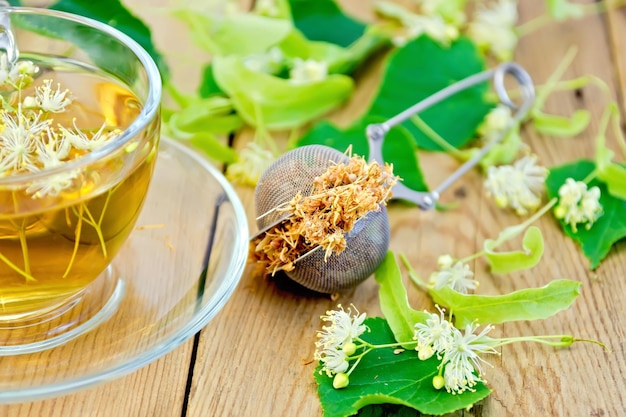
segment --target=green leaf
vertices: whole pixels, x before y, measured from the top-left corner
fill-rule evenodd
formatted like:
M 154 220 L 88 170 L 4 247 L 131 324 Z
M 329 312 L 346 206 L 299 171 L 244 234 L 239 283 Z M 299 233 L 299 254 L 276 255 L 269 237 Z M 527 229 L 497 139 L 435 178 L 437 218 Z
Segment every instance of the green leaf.
M 588 110 L 581 109 L 575 111 L 571 117 L 566 117 L 548 114 L 538 111 L 534 111 L 532 115 L 532 123 L 537 132 L 547 135 L 559 137 L 573 137 L 581 133 L 588 126 L 592 116 Z
M 292 31 L 293 26 L 290 21 L 262 16 L 250 13 L 242 13 L 229 16 L 215 16 L 200 14 L 196 11 L 188 9 L 178 9 L 172 14 L 187 24 L 190 29 L 192 38 L 201 47 L 216 55 L 224 56 L 233 54 L 243 56 L 258 53 L 264 53 L 271 47 L 276 45 Z
M 231 98 L 234 106 L 241 117 L 249 124 L 256 126 L 263 126 L 269 129 L 286 129 L 298 127 L 320 116 L 341 104 L 353 92 L 354 82 L 350 77 L 337 74 L 331 75 L 324 80 L 305 84 L 294 84 L 287 80 L 263 73 L 253 71 L 246 68 L 241 59 L 234 56 L 227 57 L 214 57 L 213 68 L 215 79 L 220 88 Z
M 589 230 L 583 227 L 578 228 L 578 232 L 573 232 L 570 226 L 561 221 L 562 226 L 566 234 L 580 244 L 583 252 L 590 261 L 591 268 L 596 269 L 608 254 L 612 246 L 626 236 L 626 200 L 617 198 L 610 193 L 606 185 L 598 180 L 593 180 L 588 183 L 588 187 L 598 186 L 601 192 L 600 203 L 602 205 L 604 214 L 597 220 Z M 558 197 L 558 190 L 565 182 L 568 177 L 581 181 L 594 171 L 596 167 L 593 161 L 585 160 L 580 160 L 568 164 L 552 168 L 546 181 L 546 185 L 550 198 Z
M 91 18 L 107 24 L 121 31 L 133 39 L 138 43 L 149 53 L 156 63 L 164 79 L 169 78 L 169 71 L 164 59 L 156 49 L 152 42 L 150 30 L 147 25 L 125 8 L 119 0 L 96 1 L 90 0 L 61 0 L 54 3 L 50 8 Z M 72 40 L 79 46 L 87 51 L 89 50 L 88 44 L 93 43 L 98 37 L 84 37 L 83 41 L 79 42 L 77 37 L 72 36 Z M 67 39 L 68 32 L 61 30 L 58 34 L 60 38 Z M 23 5 L 24 2 L 19 0 L 11 0 L 9 4 L 16 5 Z M 112 50 L 111 57 L 114 57 L 116 51 Z
M 332 43 L 343 47 L 347 47 L 361 37 L 365 31 L 366 25 L 351 18 L 344 14 L 335 1 L 329 0 L 289 0 L 294 25 L 304 34 L 307 39 L 315 41 L 322 41 Z
M 396 355 L 393 348 L 378 349 L 365 355 L 354 371 L 350 375 L 350 384 L 345 388 L 338 390 L 333 388 L 331 378 L 317 368 L 314 376 L 318 384 L 318 391 L 325 417 L 345 417 L 355 415 L 361 408 L 374 404 L 398 404 L 413 408 L 424 414 L 441 415 L 466 408 L 486 397 L 492 391 L 480 382 L 474 392 L 467 391 L 458 395 L 452 395 L 443 390 L 435 390 L 432 384 L 432 378 L 437 375 L 439 362 L 435 356 L 425 361 L 418 360 L 416 350 L 407 350 Z M 371 330 L 360 337 L 371 343 L 380 344 L 395 343 L 394 336 L 386 321 L 380 318 L 369 318 L 364 322 Z
M 384 259 L 375 272 L 375 278 L 380 287 L 379 290 L 379 297 L 381 310 L 394 334 L 396 340 L 401 341 L 412 341 L 415 330 L 415 324 L 419 322 L 425 322 L 430 316 L 427 312 L 414 310 L 409 304 L 406 289 L 402 281 L 401 273 L 397 262 L 394 253 L 389 251 Z M 404 348 L 411 349 L 415 347 L 415 343 L 411 342 L 403 345 Z
M 458 39 L 448 47 L 443 47 L 427 36 L 421 36 L 398 49 L 391 57 L 387 65 L 381 86 L 367 114 L 387 119 L 394 116 L 416 103 L 426 98 L 457 81 L 484 70 L 484 63 L 472 42 L 465 38 Z M 493 105 L 486 100 L 487 83 L 482 83 L 461 92 L 445 100 L 426 110 L 419 115 L 430 127 L 453 146 L 459 148 L 468 143 L 474 136 L 477 128 Z M 430 139 L 413 123 L 405 122 L 405 126 L 415 138 L 418 147 L 429 150 L 442 150 L 439 146 Z
M 350 386 L 341 390 L 335 390 L 329 383 L 330 379 L 324 374 L 316 373 L 321 398 L 326 417 L 351 415 L 363 406 L 371 404 L 401 404 L 415 409 L 423 413 L 437 415 L 445 414 L 466 407 L 487 396 L 491 391 L 481 383 L 476 386 L 476 392 L 466 392 L 460 395 L 449 394 L 444 390 L 435 390 L 432 385 L 432 378 L 438 374 L 438 360 L 434 357 L 425 361 L 418 360 L 416 351 L 410 350 L 397 354 L 391 349 L 379 349 L 365 356 L 350 377 Z M 383 318 L 368 318 L 365 323 L 371 331 L 361 337 L 371 343 L 378 344 L 394 343 L 393 333 Z
M 598 178 L 606 184 L 609 193 L 613 196 L 626 201 L 626 168 L 622 165 L 614 163 L 610 163 L 601 170 L 598 174 Z
M 294 29 L 279 45 L 280 48 L 284 55 L 291 58 L 310 59 L 325 62 L 328 66 L 328 72 L 332 74 L 350 74 L 363 62 L 375 52 L 389 45 L 391 40 L 386 36 L 374 30 L 369 30 L 349 47 L 344 48 L 332 43 L 321 41 L 313 41 L 306 39 L 302 33 Z
M 201 83 L 198 89 L 199 96 L 203 98 L 207 98 L 216 95 L 223 95 L 224 93 L 218 85 L 213 74 L 213 70 L 211 64 L 205 66 L 201 76 Z
M 540 261 L 544 251 L 544 241 L 541 231 L 538 227 L 532 226 L 525 231 L 522 243 L 523 250 L 510 251 L 506 252 L 496 252 L 495 250 L 502 241 L 500 239 L 496 240 L 487 239 L 484 243 L 485 257 L 487 258 L 492 273 L 499 274 L 504 274 L 516 271 L 532 268 Z
M 570 307 L 580 292 L 581 283 L 569 280 L 553 280 L 544 287 L 524 289 L 507 294 L 493 296 L 487 295 L 465 294 L 457 292 L 446 286 L 440 289 L 432 289 L 428 291 L 436 303 L 447 307 L 454 315 L 456 320 L 455 325 L 460 328 L 475 321 L 481 324 L 497 324 L 511 321 L 544 319 Z
M 225 134 L 230 133 L 240 128 L 243 124 L 241 119 L 238 115 L 234 114 L 234 108 L 230 99 L 220 96 L 214 96 L 204 99 L 197 99 L 189 103 L 185 108 L 174 113 L 168 120 L 168 126 L 177 138 L 184 139 L 196 133 L 205 132 L 216 134 Z
M 221 162 L 232 163 L 237 161 L 238 155 L 234 149 L 223 143 L 213 134 L 206 132 L 200 132 L 190 137 L 188 140 L 193 146 L 201 150 L 213 159 Z
M 396 127 L 387 133 L 383 148 L 383 156 L 386 162 L 393 164 L 394 173 L 402 178 L 403 183 L 414 190 L 423 191 L 428 189 L 421 171 L 414 143 L 408 131 L 402 127 Z M 351 145 L 354 154 L 365 156 L 369 156 L 369 148 L 365 133 L 366 126 L 370 123 L 377 123 L 382 120 L 378 118 L 362 119 L 352 126 L 343 130 L 326 121 L 319 122 L 297 142 L 298 147 L 313 144 L 319 144 L 329 146 L 343 152 Z
M 369 405 L 360 409 L 356 416 L 359 417 L 418 417 L 420 413 L 411 408 L 402 405 L 392 404 L 372 404 L 374 405 Z

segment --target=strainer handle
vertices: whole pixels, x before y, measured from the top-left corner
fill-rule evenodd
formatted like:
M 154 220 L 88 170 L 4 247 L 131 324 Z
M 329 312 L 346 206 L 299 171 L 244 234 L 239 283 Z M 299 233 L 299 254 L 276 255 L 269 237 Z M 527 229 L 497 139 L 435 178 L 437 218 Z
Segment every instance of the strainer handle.
M 528 73 L 519 65 L 515 63 L 504 63 L 495 68 L 472 75 L 449 86 L 428 97 L 382 123 L 368 125 L 366 131 L 369 147 L 369 160 L 381 163 L 384 161 L 382 154 L 382 148 L 385 136 L 390 129 L 445 99 L 482 82 L 492 80 L 496 92 L 501 103 L 516 111 L 504 130 L 488 143 L 476 154 L 462 165 L 433 190 L 428 192 L 415 191 L 400 183 L 393 187 L 393 197 L 410 201 L 416 204 L 423 210 L 428 210 L 434 208 L 441 193 L 447 189 L 462 176 L 479 162 L 490 149 L 504 138 L 517 123 L 521 122 L 531 108 L 535 95 L 532 80 Z M 523 101 L 518 105 L 511 100 L 504 84 L 506 74 L 513 76 L 519 85 Z

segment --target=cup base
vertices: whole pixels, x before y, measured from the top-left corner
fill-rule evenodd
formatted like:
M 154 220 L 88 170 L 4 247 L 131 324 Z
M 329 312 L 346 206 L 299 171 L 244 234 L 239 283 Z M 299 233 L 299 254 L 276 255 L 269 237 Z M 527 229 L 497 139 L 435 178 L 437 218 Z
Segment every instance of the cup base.
M 37 315 L 8 320 L 0 320 L 0 356 L 6 356 L 30 353 L 46 350 L 63 344 L 91 330 L 109 318 L 117 309 L 125 293 L 125 283 L 113 266 L 109 265 L 105 271 L 89 285 L 81 291 L 62 303 Z

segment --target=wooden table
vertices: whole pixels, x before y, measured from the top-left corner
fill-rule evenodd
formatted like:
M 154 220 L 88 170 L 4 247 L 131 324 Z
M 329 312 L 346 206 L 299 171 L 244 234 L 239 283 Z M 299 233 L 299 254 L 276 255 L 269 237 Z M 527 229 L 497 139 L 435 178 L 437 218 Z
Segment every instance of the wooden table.
M 228 305 L 196 336 L 171 353 L 135 373 L 111 383 L 61 398 L 0 407 L 0 417 L 148 416 L 152 417 L 249 416 L 321 416 L 321 411 L 312 374 L 315 332 L 320 326 L 319 316 L 338 303 L 353 303 L 371 316 L 380 315 L 376 283 L 371 279 L 337 299 L 297 296 L 246 272 Z M 503 277 L 491 277 L 482 259 L 471 264 L 481 282 L 481 293 L 502 293 L 546 284 L 550 279 L 564 277 L 583 282 L 582 294 L 571 309 L 544 321 L 505 324 L 497 327 L 499 336 L 570 333 L 580 337 L 603 340 L 613 352 L 608 354 L 592 344 L 577 344 L 565 350 L 517 343 L 501 348 L 501 356 L 490 358 L 495 367 L 488 371 L 488 383 L 495 391 L 478 408 L 463 415 L 500 416 L 618 416 L 626 414 L 626 356 L 625 349 L 626 308 L 622 298 L 626 292 L 626 243 L 618 243 L 602 266 L 593 272 L 574 242 L 564 237 L 553 219 L 545 216 L 539 222 L 547 243 L 543 262 L 532 270 Z M 478 251 L 484 239 L 496 236 L 504 227 L 519 222 L 515 216 L 499 210 L 484 195 L 480 173 L 471 172 L 443 197 L 445 202 L 459 202 L 458 208 L 445 212 L 425 212 L 403 205 L 392 205 L 389 211 L 392 227 L 391 249 L 405 253 L 422 277 L 434 270 L 438 254 L 448 253 L 461 257 Z M 528 70 L 537 84 L 543 83 L 571 46 L 577 45 L 578 53 L 564 78 L 594 75 L 606 81 L 624 116 L 626 100 L 626 9 L 577 21 L 549 25 L 522 39 L 514 58 Z M 582 107 L 592 112 L 591 126 L 574 139 L 543 138 L 527 131 L 522 135 L 547 167 L 593 154 L 593 137 L 607 100 L 600 90 L 591 85 L 579 91 L 552 95 L 546 108 L 550 112 L 564 115 Z M 167 1 L 136 0 L 124 2 L 156 28 L 154 37 L 174 68 L 175 80 L 183 86 L 195 86 L 197 51 L 191 45 L 186 49 L 185 30 L 176 22 L 157 11 Z M 376 87 L 381 68 L 379 61 L 358 78 L 359 88 L 351 100 L 330 119 L 345 125 L 365 108 Z M 429 156 L 423 161 L 427 180 L 434 185 L 458 164 L 447 156 Z M 342 0 L 343 5 L 355 16 L 371 20 L 370 0 Z M 524 1 L 520 6 L 520 21 L 526 21 L 543 13 L 543 1 Z M 409 285 L 409 298 L 415 308 L 431 308 L 427 296 Z M 253 190 L 240 188 L 239 192 L 252 222 Z M 250 138 L 250 132 L 243 132 L 236 140 L 237 147 Z

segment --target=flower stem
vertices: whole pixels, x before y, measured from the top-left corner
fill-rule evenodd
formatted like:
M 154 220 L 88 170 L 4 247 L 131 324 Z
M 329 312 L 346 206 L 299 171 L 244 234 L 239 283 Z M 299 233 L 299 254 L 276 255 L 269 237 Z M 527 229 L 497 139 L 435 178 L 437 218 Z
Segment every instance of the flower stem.
M 83 204 L 81 204 L 79 209 L 78 220 L 75 231 L 75 237 L 74 248 L 71 256 L 70 261 L 63 275 L 63 279 L 67 277 L 72 267 L 75 260 L 80 242 L 80 238 L 82 229 L 83 215 Z
M 24 264 L 24 271 L 30 276 L 31 274 L 30 259 L 27 241 L 26 236 L 25 225 L 26 219 L 23 219 L 21 227 L 19 229 L 19 235 L 20 243 L 22 251 Z
M 468 256 L 464 258 L 458 260 L 458 262 L 465 263 L 467 263 L 473 260 L 485 255 L 486 253 L 485 251 L 481 251 L 474 254 Z
M 548 96 L 553 92 L 556 86 L 563 76 L 565 72 L 572 62 L 577 53 L 577 47 L 572 45 L 568 50 L 563 58 L 555 70 L 549 77 L 544 86 L 546 87 L 539 92 L 536 97 L 534 108 L 540 110 L 542 109 Z
M 4 262 L 5 264 L 22 276 L 28 281 L 36 281 L 36 279 L 31 275 L 20 268 L 13 263 L 5 256 L 1 253 L 0 254 L 0 261 Z
M 556 347 L 567 347 L 576 342 L 586 342 L 595 344 L 600 346 L 608 352 L 611 352 L 606 345 L 598 341 L 590 339 L 583 339 L 575 338 L 570 335 L 545 335 L 541 336 L 525 336 L 499 339 L 493 347 L 498 347 L 517 342 L 531 342 L 543 344 Z
M 419 129 L 432 141 L 440 147 L 447 153 L 458 159 L 463 159 L 463 154 L 442 137 L 435 131 L 422 119 L 418 115 L 414 115 L 410 117 L 411 122 Z
M 346 373 L 349 376 L 354 370 L 360 362 L 363 357 L 368 353 L 372 351 L 375 348 L 370 347 L 369 348 L 365 350 L 360 354 L 356 357 L 356 361 L 353 363 L 351 367 Z
M 82 205 L 84 206 L 84 212 L 88 215 L 89 220 L 85 220 L 86 223 L 92 226 L 95 230 L 99 240 L 102 249 L 103 255 L 106 260 L 107 256 L 107 252 L 106 245 L 99 223 L 96 222 L 93 216 L 85 203 L 83 201 Z
M 576 19 L 580 19 L 591 15 L 604 13 L 611 8 L 616 9 L 626 4 L 624 1 L 616 1 L 609 5 L 607 1 L 601 1 L 597 3 L 583 4 L 575 4 L 582 12 L 580 16 L 576 16 Z M 516 32 L 519 37 L 525 36 L 534 31 L 553 22 L 556 19 L 548 13 L 540 16 L 525 23 L 520 25 L 516 28 Z
M 407 258 L 403 253 L 399 253 L 398 255 L 401 261 L 408 271 L 411 281 L 424 291 L 428 291 L 429 288 L 427 284 L 420 278 L 412 267 Z

